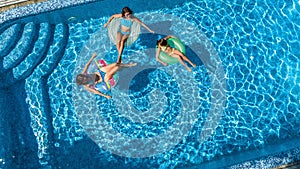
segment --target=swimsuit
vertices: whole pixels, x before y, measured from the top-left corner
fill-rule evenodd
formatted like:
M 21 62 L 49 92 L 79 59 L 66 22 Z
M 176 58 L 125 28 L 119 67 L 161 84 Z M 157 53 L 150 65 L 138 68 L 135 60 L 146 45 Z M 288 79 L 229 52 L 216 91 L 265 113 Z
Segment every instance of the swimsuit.
M 111 87 L 108 81 L 106 82 L 105 83 L 104 79 L 106 72 L 104 72 L 100 70 L 99 71 L 100 75 L 102 79 L 102 81 L 98 83 L 97 82 L 94 86 L 94 90 L 95 89 L 103 93 L 106 93 L 110 88 Z
M 102 79 L 103 82 L 104 80 L 104 79 L 106 72 L 104 72 L 100 70 L 99 71 L 100 75 Z
M 166 48 L 170 46 L 161 46 L 161 49 L 162 51 L 167 53 L 166 50 L 168 49 Z M 171 48 L 171 53 L 167 54 L 171 56 L 171 54 L 172 56 L 174 52 L 174 48 L 169 47 Z
M 120 26 L 118 32 L 122 33 L 124 35 L 129 35 L 130 33 L 130 31 L 126 32 L 127 31 L 123 31 L 120 29 L 121 25 L 126 27 L 131 28 L 131 25 L 134 23 L 132 21 L 127 19 L 121 18 L 120 21 Z
M 126 27 L 130 28 L 132 24 L 132 21 L 128 19 L 121 18 L 120 22 L 121 24 L 122 25 Z
M 95 83 L 96 82 L 98 82 L 100 79 L 101 76 L 102 81 L 100 82 L 99 83 L 100 83 L 104 82 L 103 83 L 105 83 L 104 80 L 105 75 L 106 73 L 100 70 L 99 69 L 100 76 L 99 78 L 99 76 L 96 74 L 91 74 L 87 75 L 91 78 L 90 79 L 89 83 L 88 83 L 91 88 L 95 89 L 97 87 L 95 87 L 98 83 Z

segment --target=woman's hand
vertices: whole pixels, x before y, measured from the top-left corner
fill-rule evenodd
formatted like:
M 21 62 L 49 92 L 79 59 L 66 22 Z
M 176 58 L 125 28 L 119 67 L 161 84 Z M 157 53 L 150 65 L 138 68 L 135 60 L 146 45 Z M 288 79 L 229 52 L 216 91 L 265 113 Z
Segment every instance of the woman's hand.
M 155 32 L 154 31 L 150 29 L 149 32 L 154 34 Z
M 107 95 L 105 96 L 107 99 L 111 99 L 113 97 L 108 95 Z
M 108 24 L 109 23 L 105 23 L 103 27 L 106 28 Z
M 97 52 L 94 52 L 92 56 L 92 59 L 96 58 L 97 54 Z

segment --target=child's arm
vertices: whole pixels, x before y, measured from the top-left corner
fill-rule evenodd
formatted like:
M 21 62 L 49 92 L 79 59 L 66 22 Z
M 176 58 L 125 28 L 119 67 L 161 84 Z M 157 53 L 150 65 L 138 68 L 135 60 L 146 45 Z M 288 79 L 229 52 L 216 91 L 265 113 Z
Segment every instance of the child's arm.
M 82 72 L 82 74 L 84 74 L 88 71 L 87 70 L 89 67 L 94 58 L 97 56 L 97 53 L 95 52 L 85 66 Z
M 95 89 L 93 89 L 91 88 L 86 85 L 84 85 L 85 89 L 90 92 L 96 94 L 101 95 L 99 96 L 107 97 L 105 98 L 110 99 L 111 97 L 111 96 L 104 94 Z
M 109 23 L 115 18 L 116 18 L 122 17 L 122 14 L 115 14 L 111 16 L 107 22 L 108 23 L 105 23 L 103 27 L 106 28 Z
M 161 51 L 160 46 L 158 46 L 158 48 L 156 52 L 156 60 L 161 63 L 165 66 L 167 66 L 167 63 L 163 62 L 159 57 L 159 55 Z

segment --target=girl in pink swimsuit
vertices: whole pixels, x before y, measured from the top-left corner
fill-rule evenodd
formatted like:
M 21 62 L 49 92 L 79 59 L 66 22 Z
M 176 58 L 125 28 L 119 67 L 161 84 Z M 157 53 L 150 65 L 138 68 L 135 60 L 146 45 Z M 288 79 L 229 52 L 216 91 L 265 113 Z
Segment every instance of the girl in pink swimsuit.
M 121 64 L 113 63 L 101 68 L 98 72 L 88 73 L 87 71 L 90 65 L 93 60 L 98 55 L 95 52 L 85 66 L 83 70 L 80 74 L 77 75 L 76 80 L 77 85 L 83 85 L 86 90 L 92 93 L 97 94 L 101 96 L 105 97 L 109 99 L 112 97 L 108 95 L 101 92 L 95 88 L 96 84 L 105 82 L 105 83 L 109 81 L 117 71 L 124 67 L 131 67 L 137 65 L 132 63 L 128 64 Z

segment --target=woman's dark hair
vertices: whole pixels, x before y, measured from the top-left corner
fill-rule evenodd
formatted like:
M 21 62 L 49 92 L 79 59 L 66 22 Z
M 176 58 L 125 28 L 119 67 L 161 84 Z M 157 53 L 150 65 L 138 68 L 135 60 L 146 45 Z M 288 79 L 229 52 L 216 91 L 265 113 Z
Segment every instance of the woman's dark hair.
M 163 39 L 157 40 L 157 43 L 155 44 L 162 46 L 167 46 L 168 45 L 167 40 Z
M 87 75 L 83 74 L 78 74 L 76 77 L 76 81 L 77 85 L 85 85 L 89 83 L 89 77 Z
M 129 7 L 124 7 L 122 10 L 122 17 L 123 17 L 126 15 L 124 14 L 128 12 L 130 14 L 134 13 L 133 12 Z

